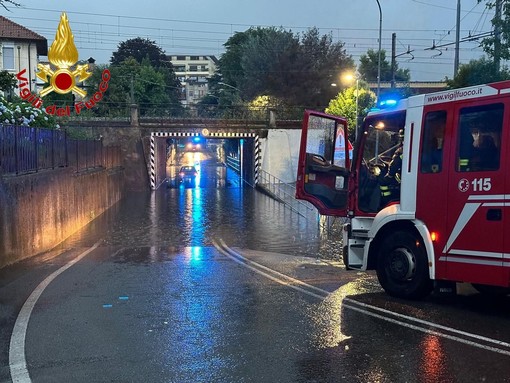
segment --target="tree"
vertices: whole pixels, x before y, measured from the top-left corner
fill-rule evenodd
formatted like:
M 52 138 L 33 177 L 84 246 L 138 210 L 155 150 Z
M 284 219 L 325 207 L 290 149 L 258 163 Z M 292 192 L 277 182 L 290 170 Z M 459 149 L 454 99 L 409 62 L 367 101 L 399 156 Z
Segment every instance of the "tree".
M 262 34 L 249 37 L 244 46 L 244 51 L 241 60 L 241 64 L 244 75 L 241 81 L 238 85 L 246 94 L 247 98 L 254 98 L 259 95 L 268 95 L 279 97 L 285 94 L 290 98 L 294 92 L 297 72 L 294 64 L 299 56 L 299 42 L 292 33 L 282 29 L 270 28 L 264 28 Z
M 250 38 L 255 38 L 260 35 L 261 36 L 265 33 L 263 28 L 258 27 L 256 28 L 251 28 L 244 32 L 237 32 L 227 40 L 228 41 L 224 44 L 225 52 L 220 58 L 218 66 L 218 71 L 221 75 L 218 81 L 222 81 L 236 87 L 238 86 L 244 76 L 245 72 L 241 64 L 242 58 L 246 49 L 245 45 Z
M 153 41 L 141 38 L 135 38 L 120 43 L 117 51 L 112 53 L 110 69 L 111 75 L 108 90 L 105 94 L 104 99 L 98 107 L 94 109 L 94 113 L 103 115 L 114 114 L 125 114 L 129 103 L 134 102 L 139 103 L 140 115 L 175 115 L 182 114 L 183 108 L 180 102 L 181 84 L 176 76 L 172 65 L 161 48 Z M 91 85 L 94 92 L 98 90 L 102 72 L 107 67 L 98 67 L 87 83 Z
M 356 88 L 355 86 L 349 87 L 338 93 L 337 97 L 331 100 L 324 112 L 334 115 L 345 117 L 348 121 L 349 133 L 349 141 L 354 142 L 356 134 L 355 132 L 356 120 Z M 358 97 L 358 121 L 361 122 L 368 113 L 371 108 L 375 106 L 376 97 L 375 93 L 369 90 L 367 84 L 363 83 L 359 88 Z
M 354 66 L 352 59 L 346 53 L 342 43 L 333 43 L 331 35 L 320 36 L 317 28 L 313 28 L 301 35 L 297 35 L 281 28 L 262 28 L 258 27 L 234 34 L 225 44 L 226 52 L 220 59 L 219 72 L 224 82 L 239 89 L 241 97 L 245 100 L 253 99 L 259 96 L 268 96 L 270 100 L 290 106 L 303 106 L 324 108 L 327 103 L 335 94 L 331 86 L 332 81 L 342 71 Z M 209 84 L 214 91 L 213 83 Z
M 510 60 L 510 3 L 507 1 L 499 0 L 478 0 L 478 3 L 485 1 L 487 4 L 487 9 L 496 8 L 499 3 L 501 9 L 501 13 L 500 17 L 496 11 L 495 17 L 491 21 L 495 31 L 499 33 L 493 33 L 488 37 L 482 39 L 482 46 L 484 50 L 490 58 L 494 59 L 495 62 L 499 63 L 501 59 L 506 60 Z
M 173 88 L 169 88 L 165 78 L 165 73 L 151 66 L 147 59 L 139 64 L 133 57 L 124 61 L 120 66 L 109 66 L 101 65 L 96 67 L 93 74 L 87 81 L 89 97 L 98 92 L 102 74 L 105 69 L 109 69 L 111 77 L 108 83 L 108 89 L 104 92 L 102 100 L 91 109 L 92 114 L 102 116 L 127 116 L 129 106 L 133 101 L 139 105 L 139 111 L 141 116 L 153 115 L 157 116 L 182 114 L 182 107 L 178 98 L 178 92 Z
M 361 55 L 359 70 L 365 80 L 370 81 L 377 81 L 379 56 L 377 50 L 369 49 L 366 55 Z M 381 70 L 380 81 L 391 81 L 392 77 L 391 64 L 386 59 L 386 54 L 385 50 L 381 50 Z M 396 63 L 395 74 L 395 81 L 410 81 L 410 69 L 399 69 Z
M 297 104 L 312 106 L 317 106 L 323 108 L 336 94 L 336 89 L 330 85 L 335 82 L 340 74 L 354 69 L 354 62 L 351 57 L 347 54 L 343 43 L 340 42 L 334 43 L 331 34 L 320 36 L 318 28 L 311 28 L 301 36 L 300 62 L 297 64 L 303 68 L 303 74 L 297 100 Z M 308 89 L 304 93 L 303 89 Z
M 144 61 L 138 70 L 136 78 L 134 80 L 134 97 L 139 106 L 140 115 L 154 115 L 158 116 L 175 114 L 173 108 L 181 106 L 178 99 L 171 100 L 170 95 L 174 93 L 173 89 L 169 91 L 165 81 L 165 75 L 153 67 L 147 62 Z
M 7 93 L 17 87 L 17 80 L 15 75 L 5 70 L 1 70 L 3 71 L 0 71 L 0 90 Z
M 494 66 L 494 62 L 484 57 L 477 60 L 472 60 L 467 64 L 462 64 L 460 65 L 457 73 L 453 79 L 446 78 L 446 82 L 450 88 L 457 88 L 488 83 L 510 79 L 510 73 L 507 67 L 505 67 L 499 70 Z
M 119 65 L 129 58 L 134 58 L 140 65 L 144 59 L 148 59 L 151 65 L 156 68 L 163 67 L 172 67 L 171 63 L 166 56 L 164 52 L 160 47 L 156 45 L 155 41 L 138 37 L 137 38 L 126 40 L 118 45 L 117 51 L 113 52 L 110 62 L 113 65 Z

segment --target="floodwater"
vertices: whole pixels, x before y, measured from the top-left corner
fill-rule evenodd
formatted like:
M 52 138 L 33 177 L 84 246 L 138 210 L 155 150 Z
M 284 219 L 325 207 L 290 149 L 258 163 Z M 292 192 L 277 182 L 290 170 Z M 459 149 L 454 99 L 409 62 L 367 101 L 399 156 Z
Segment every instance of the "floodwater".
M 213 240 L 223 239 L 229 246 L 318 258 L 339 259 L 341 248 L 340 231 L 331 229 L 320 223 L 317 215 L 310 214 L 306 217 L 301 216 L 284 205 L 241 181 L 237 173 L 220 165 L 205 161 L 199 169 L 197 179 L 192 183 L 180 183 L 172 177 L 156 191 L 128 193 L 124 199 L 90 224 L 89 228 L 72 237 L 65 244 L 69 246 L 90 245 L 99 240 L 105 245 L 129 247 L 138 246 L 159 246 L 180 248 L 194 246 L 211 246 Z
M 198 161 L 196 178 L 191 182 L 174 182 L 181 164 L 171 165 L 169 181 L 156 191 L 132 193 L 63 243 L 63 255 L 42 264 L 13 269 L 0 287 L 1 321 L 0 340 L 0 381 L 7 381 L 11 370 L 8 364 L 9 340 L 17 313 L 44 274 L 66 263 L 75 254 L 97 243 L 98 247 L 47 285 L 34 307 L 26 331 L 24 354 L 28 371 L 34 382 L 245 382 L 421 382 L 508 381 L 508 352 L 493 353 L 494 348 L 472 347 L 473 340 L 458 342 L 450 335 L 440 337 L 439 330 L 419 329 L 425 319 L 456 328 L 465 323 L 490 330 L 484 339 L 505 339 L 507 319 L 466 321 L 466 310 L 425 303 L 407 304 L 386 298 L 369 273 L 341 272 L 329 262 L 316 262 L 316 258 L 337 260 L 341 246 L 338 230 L 325 230 L 315 216 L 304 217 L 243 182 L 236 173 L 213 161 Z M 215 245 L 220 241 L 269 267 L 240 267 L 238 259 L 224 254 Z M 319 290 L 306 290 L 303 285 L 294 286 L 281 276 L 268 271 L 270 267 L 314 285 L 309 287 L 329 288 L 330 294 L 317 295 Z M 408 320 L 415 314 L 420 320 L 411 326 L 394 318 L 382 320 L 391 309 L 405 313 Z M 371 313 L 365 309 L 379 303 L 385 310 Z

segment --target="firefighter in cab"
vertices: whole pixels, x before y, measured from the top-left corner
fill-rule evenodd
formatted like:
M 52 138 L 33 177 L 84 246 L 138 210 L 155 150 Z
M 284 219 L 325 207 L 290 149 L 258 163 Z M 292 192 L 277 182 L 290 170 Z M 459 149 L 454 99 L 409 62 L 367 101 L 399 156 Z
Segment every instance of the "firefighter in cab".
M 398 146 L 395 150 L 387 170 L 386 174 L 381 174 L 379 180 L 381 196 L 381 208 L 392 202 L 400 200 L 400 193 L 401 173 L 403 154 L 403 149 L 404 129 L 399 129 L 399 141 Z

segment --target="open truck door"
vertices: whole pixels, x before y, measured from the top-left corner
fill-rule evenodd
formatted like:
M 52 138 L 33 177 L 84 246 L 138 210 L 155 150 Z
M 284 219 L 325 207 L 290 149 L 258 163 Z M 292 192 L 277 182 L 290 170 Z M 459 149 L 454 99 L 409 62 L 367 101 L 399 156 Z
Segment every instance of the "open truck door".
M 322 215 L 339 216 L 346 216 L 348 205 L 348 186 L 350 163 L 349 153 L 352 152 L 352 146 L 348 140 L 346 119 L 340 117 L 307 110 L 305 113 L 302 127 L 296 187 L 296 198 L 308 201 L 314 205 Z

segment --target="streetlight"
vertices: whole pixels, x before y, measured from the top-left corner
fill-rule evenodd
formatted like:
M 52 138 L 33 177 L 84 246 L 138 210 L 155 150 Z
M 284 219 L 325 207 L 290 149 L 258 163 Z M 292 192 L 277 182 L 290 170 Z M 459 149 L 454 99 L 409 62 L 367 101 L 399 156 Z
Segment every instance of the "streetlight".
M 219 82 L 216 84 L 221 85 L 230 88 L 238 92 L 238 95 L 241 101 L 244 102 L 242 95 L 241 97 L 242 91 L 240 89 L 229 84 L 223 82 Z
M 379 42 L 378 61 L 378 65 L 377 86 L 377 102 L 379 102 L 380 87 L 381 69 L 381 50 L 382 30 L 382 11 L 379 0 L 376 0 L 378 5 L 380 17 L 379 22 Z
M 359 80 L 361 76 L 360 72 L 356 69 L 357 70 L 353 73 L 355 74 L 348 73 L 344 75 L 344 79 L 347 81 L 352 82 L 354 79 L 356 82 L 356 89 L 355 100 L 356 104 L 355 121 L 355 137 L 357 140 L 358 136 L 358 124 L 359 114 L 358 110 L 359 106 Z
M 229 84 L 222 82 L 218 82 L 218 85 L 222 85 L 233 89 L 239 92 L 241 92 L 241 90 Z

